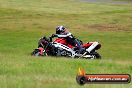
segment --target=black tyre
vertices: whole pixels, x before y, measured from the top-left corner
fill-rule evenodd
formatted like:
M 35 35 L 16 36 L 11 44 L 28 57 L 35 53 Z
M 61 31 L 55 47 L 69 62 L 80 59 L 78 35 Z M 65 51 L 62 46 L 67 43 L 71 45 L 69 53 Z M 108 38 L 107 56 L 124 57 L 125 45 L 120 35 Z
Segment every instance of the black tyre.
M 101 59 L 101 55 L 99 53 L 95 52 L 93 54 L 96 60 L 97 59 Z

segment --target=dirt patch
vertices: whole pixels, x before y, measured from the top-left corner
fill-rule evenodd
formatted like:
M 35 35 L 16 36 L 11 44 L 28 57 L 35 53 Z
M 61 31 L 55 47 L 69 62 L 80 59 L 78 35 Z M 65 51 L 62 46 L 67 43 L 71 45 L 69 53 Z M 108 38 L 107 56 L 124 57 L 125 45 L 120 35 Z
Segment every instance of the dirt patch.
M 118 24 L 93 24 L 91 25 L 85 24 L 83 25 L 77 25 L 76 27 L 72 27 L 72 29 L 73 29 L 79 32 L 79 31 L 83 29 L 83 31 L 121 31 L 128 32 L 132 32 L 132 30 L 130 30 L 125 26 Z
M 132 2 L 130 1 L 126 1 L 120 0 L 122 1 L 118 0 L 80 0 L 80 1 L 92 3 L 107 3 L 119 5 L 131 5 L 132 7 Z
M 98 30 L 99 31 L 125 31 L 126 28 L 123 26 L 116 24 L 96 24 L 88 26 L 89 28 Z

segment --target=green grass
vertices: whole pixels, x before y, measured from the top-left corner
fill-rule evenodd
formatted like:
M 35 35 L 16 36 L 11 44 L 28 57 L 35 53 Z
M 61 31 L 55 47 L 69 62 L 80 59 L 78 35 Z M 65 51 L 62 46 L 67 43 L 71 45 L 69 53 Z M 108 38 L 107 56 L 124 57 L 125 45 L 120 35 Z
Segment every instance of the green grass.
M 75 80 L 76 75 L 79 67 L 83 67 L 87 73 L 119 73 L 119 74 L 123 73 L 132 74 L 132 54 L 131 56 L 132 48 L 132 7 L 124 5 L 113 5 L 105 4 L 107 5 L 96 4 L 92 4 L 76 1 L 78 0 L 54 0 L 56 1 L 50 0 L 0 0 L 0 88 L 45 88 L 49 87 L 54 88 L 78 88 L 82 87 L 78 85 Z M 33 49 L 37 47 L 37 42 L 39 38 L 45 35 L 48 36 L 55 32 L 55 27 L 59 25 L 63 25 L 67 26 L 72 33 L 79 38 L 85 42 L 90 41 L 98 41 L 102 44 L 102 48 L 98 51 L 102 56 L 102 60 L 87 60 L 66 58 L 46 57 L 33 57 L 29 55 L 33 50 Z M 101 84 L 84 85 L 83 87 L 96 88 L 132 88 L 131 82 L 130 84 L 109 84 L 99 85 Z

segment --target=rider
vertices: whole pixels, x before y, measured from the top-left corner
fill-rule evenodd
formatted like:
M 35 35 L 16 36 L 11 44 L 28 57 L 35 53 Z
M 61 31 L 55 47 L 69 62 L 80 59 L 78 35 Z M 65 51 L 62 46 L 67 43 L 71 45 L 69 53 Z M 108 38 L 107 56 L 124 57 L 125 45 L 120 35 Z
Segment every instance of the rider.
M 83 53 L 83 49 L 84 50 L 81 45 L 79 41 L 71 34 L 73 33 L 68 32 L 67 28 L 66 28 L 63 26 L 59 26 L 57 27 L 56 28 L 56 34 L 52 34 L 52 37 L 55 37 L 66 38 L 67 42 L 73 45 L 77 45 L 77 47 L 79 51 L 78 53 L 80 54 Z

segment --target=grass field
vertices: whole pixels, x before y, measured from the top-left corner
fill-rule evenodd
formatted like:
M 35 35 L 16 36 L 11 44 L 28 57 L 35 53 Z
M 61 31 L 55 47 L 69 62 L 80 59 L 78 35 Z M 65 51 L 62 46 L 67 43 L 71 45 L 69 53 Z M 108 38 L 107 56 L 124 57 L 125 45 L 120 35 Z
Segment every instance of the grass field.
M 122 5 L 118 5 L 104 4 L 106 5 L 98 4 L 92 4 L 81 2 L 78 0 L 0 0 L 0 88 L 60 88 L 118 88 L 132 88 L 132 84 L 94 84 L 81 86 L 77 84 L 75 79 L 79 66 L 83 67 L 87 73 L 104 73 L 102 74 L 109 73 L 119 73 L 119 74 L 123 73 L 132 74 L 132 6 Z M 97 41 L 101 43 L 103 47 L 98 51 L 102 56 L 102 60 L 87 60 L 66 58 L 46 57 L 33 57 L 29 55 L 33 50 L 33 49 L 37 47 L 37 42 L 39 38 L 45 35 L 48 36 L 55 32 L 55 27 L 59 25 L 64 25 L 69 28 L 69 29 L 75 36 L 79 38 L 85 42 L 90 41 Z

